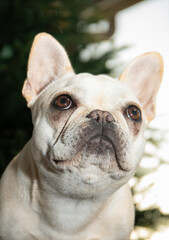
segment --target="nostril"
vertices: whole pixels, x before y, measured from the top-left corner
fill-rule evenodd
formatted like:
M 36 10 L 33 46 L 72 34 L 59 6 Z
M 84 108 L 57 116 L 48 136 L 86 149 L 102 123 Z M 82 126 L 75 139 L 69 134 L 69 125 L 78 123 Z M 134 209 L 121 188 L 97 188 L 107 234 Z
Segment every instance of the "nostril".
M 110 122 L 114 121 L 114 118 L 112 114 L 108 112 L 107 111 L 107 116 L 105 118 L 106 122 Z
M 92 120 L 99 121 L 100 119 L 100 115 L 98 111 L 99 110 L 93 110 L 93 111 L 89 113 L 86 117 L 89 118 L 94 119 Z
M 100 119 L 101 119 L 99 114 L 97 112 L 97 116 L 96 120 L 98 123 Z

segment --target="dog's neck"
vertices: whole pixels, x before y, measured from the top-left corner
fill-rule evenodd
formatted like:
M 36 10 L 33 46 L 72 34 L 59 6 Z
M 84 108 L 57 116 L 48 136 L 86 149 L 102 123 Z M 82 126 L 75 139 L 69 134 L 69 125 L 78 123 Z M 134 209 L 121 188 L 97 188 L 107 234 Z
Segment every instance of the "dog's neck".
M 100 211 L 103 204 L 102 200 L 99 202 L 94 200 L 88 199 L 80 200 L 62 196 L 58 194 L 57 195 L 49 194 L 46 192 L 40 192 L 39 195 L 38 204 L 41 208 L 41 212 L 43 212 L 44 221 L 46 221 L 45 224 L 49 224 L 52 227 L 59 232 L 72 233 L 76 233 L 83 230 L 84 228 L 88 226 Z

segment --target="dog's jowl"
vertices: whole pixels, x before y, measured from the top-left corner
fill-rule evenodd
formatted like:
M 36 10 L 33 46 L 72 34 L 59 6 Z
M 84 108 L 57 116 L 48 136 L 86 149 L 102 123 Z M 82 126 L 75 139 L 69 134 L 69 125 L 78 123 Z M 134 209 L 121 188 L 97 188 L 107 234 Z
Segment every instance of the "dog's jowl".
M 50 35 L 43 33 L 36 36 L 29 56 L 27 78 L 24 84 L 22 92 L 32 113 L 34 129 L 32 137 L 22 150 L 12 161 L 7 168 L 2 177 L 0 185 L 0 240 L 7 240 L 125 240 L 129 239 L 134 223 L 134 211 L 131 194 L 127 182 L 134 174 L 143 154 L 145 145 L 144 132 L 147 123 L 154 118 L 156 97 L 161 81 L 163 69 L 162 57 L 157 53 L 153 52 L 142 55 L 131 62 L 117 80 L 105 75 L 92 75 L 87 73 L 75 74 L 64 48 Z

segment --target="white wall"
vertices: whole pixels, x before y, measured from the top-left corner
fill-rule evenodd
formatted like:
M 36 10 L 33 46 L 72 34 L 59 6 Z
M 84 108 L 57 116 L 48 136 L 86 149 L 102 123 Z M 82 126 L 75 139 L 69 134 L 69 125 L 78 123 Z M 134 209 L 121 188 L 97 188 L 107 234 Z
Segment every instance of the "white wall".
M 136 4 L 129 8 L 122 11 L 117 14 L 115 19 L 116 23 L 115 42 L 116 46 L 121 46 L 127 44 L 131 46 L 126 50 L 121 52 L 119 58 L 125 62 L 128 62 L 135 57 L 149 51 L 158 51 L 162 56 L 164 60 L 164 75 L 162 84 L 158 95 L 157 102 L 157 115 L 156 119 L 152 121 L 151 126 L 154 126 L 165 131 L 169 131 L 169 0 L 149 0 Z M 161 153 L 169 162 L 169 142 L 166 143 L 161 148 Z M 167 137 L 169 141 L 169 132 Z

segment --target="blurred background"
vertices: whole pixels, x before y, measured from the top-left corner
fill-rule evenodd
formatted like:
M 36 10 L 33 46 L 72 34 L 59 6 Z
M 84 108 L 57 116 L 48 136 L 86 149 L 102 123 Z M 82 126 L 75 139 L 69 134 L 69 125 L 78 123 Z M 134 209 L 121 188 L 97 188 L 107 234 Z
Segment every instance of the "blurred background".
M 32 132 L 32 127 L 30 110 L 26 107 L 26 103 L 21 94 L 23 82 L 26 77 L 27 59 L 34 36 L 40 32 L 47 32 L 53 35 L 66 49 L 76 72 L 89 72 L 95 74 L 105 73 L 117 78 L 126 65 L 135 57 L 147 51 L 156 51 L 160 52 L 164 59 L 164 76 L 162 86 L 158 95 L 157 108 L 157 117 L 151 123 L 145 134 L 147 141 L 147 145 L 145 155 L 137 172 L 134 178 L 129 181 L 132 188 L 134 201 L 136 208 L 136 219 L 135 228 L 131 236 L 131 240 L 141 240 L 145 239 L 158 240 L 169 240 L 169 234 L 169 120 L 169 96 L 168 92 L 169 86 L 169 0 L 84 0 L 80 1 L 76 0 L 24 0 L 0 0 L 0 107 L 1 111 L 0 118 L 0 176 L 9 162 L 18 152 L 24 145 L 30 137 Z

